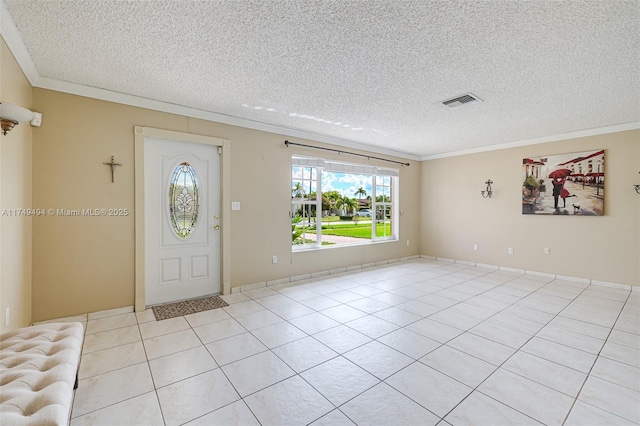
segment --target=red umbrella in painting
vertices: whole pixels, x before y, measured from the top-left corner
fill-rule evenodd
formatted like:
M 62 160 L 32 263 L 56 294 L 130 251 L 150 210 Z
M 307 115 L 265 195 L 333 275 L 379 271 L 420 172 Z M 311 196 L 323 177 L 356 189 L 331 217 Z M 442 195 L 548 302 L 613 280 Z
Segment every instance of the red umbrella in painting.
M 570 175 L 571 175 L 572 172 L 568 169 L 558 169 L 553 171 L 549 174 L 549 178 L 554 179 L 561 178 L 565 178 Z

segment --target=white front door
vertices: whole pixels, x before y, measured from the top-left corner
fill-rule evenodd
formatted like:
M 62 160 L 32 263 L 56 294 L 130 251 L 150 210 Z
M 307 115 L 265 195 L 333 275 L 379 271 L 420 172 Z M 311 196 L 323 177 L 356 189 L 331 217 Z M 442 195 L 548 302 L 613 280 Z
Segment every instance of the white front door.
M 146 306 L 220 293 L 221 289 L 220 258 L 220 155 L 218 146 L 145 137 L 144 145 L 145 239 L 145 302 Z

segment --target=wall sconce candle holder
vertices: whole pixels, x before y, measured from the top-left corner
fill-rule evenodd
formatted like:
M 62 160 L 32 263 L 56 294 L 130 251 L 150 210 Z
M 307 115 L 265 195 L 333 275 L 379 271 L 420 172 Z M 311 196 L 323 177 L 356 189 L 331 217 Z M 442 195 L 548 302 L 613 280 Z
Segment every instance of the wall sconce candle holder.
M 491 186 L 493 183 L 489 178 L 485 183 L 487 186 L 485 190 L 481 191 L 481 196 L 482 194 L 483 198 L 491 198 L 493 192 Z

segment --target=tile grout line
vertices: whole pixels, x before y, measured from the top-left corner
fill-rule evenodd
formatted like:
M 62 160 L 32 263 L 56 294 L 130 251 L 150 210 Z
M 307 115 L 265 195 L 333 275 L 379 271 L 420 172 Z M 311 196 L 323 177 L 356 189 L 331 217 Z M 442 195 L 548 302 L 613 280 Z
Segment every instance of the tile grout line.
M 137 315 L 135 315 L 137 327 L 141 342 L 145 355 L 147 367 L 150 375 L 153 387 L 153 391 L 156 399 L 162 420 L 164 425 L 166 425 L 166 421 L 164 411 L 162 407 L 158 393 L 158 389 L 156 385 L 155 380 L 150 364 L 149 355 L 148 355 L 146 346 L 144 343 L 144 341 L 140 327 L 140 323 Z
M 448 412 L 442 417 L 442 421 L 443 420 L 469 397 L 473 392 L 477 391 L 490 398 L 495 400 L 500 403 L 536 421 L 541 421 L 534 418 L 509 405 L 508 405 L 501 401 L 499 401 L 489 395 L 486 394 L 479 389 L 479 387 L 498 371 L 508 361 L 516 354 L 530 341 L 536 336 L 538 332 L 548 325 L 559 315 L 560 311 L 555 316 L 545 323 L 543 327 L 539 331 L 533 335 L 525 342 L 518 348 L 506 359 L 490 374 L 481 382 L 466 396 L 461 400 Z M 479 325 L 516 304 L 554 282 L 556 280 L 554 278 L 543 286 L 523 297 L 519 300 L 492 315 L 478 324 Z M 563 310 L 567 307 L 581 295 L 589 287 L 585 287 L 579 294 L 572 299 L 572 300 Z M 511 372 L 512 373 L 543 386 L 549 387 L 545 385 L 529 378 L 523 376 L 519 374 Z M 470 332 L 470 330 L 476 327 L 477 325 L 467 330 L 462 334 L 453 338 L 446 342 L 443 346 L 447 343 L 464 334 Z M 501 344 L 500 342 L 495 342 L 494 340 L 480 336 L 478 336 L 488 340 L 496 343 Z M 500 286 L 507 284 L 509 282 L 516 280 L 521 277 L 517 277 L 512 280 L 502 284 Z M 473 354 L 466 354 L 477 358 Z M 567 417 L 571 410 L 570 409 L 567 415 Z M 427 367 L 434 368 L 432 367 L 427 365 Z M 482 293 L 479 294 L 484 294 L 486 291 Z M 435 369 L 433 370 L 440 371 Z M 458 380 L 453 378 L 451 379 Z M 461 351 L 465 353 L 467 352 Z M 446 374 L 441 372 L 442 374 Z
M 615 325 L 618 321 L 631 295 L 631 290 L 625 300 L 625 302 L 619 312 L 606 337 L 602 346 L 596 355 L 595 359 L 580 388 L 572 404 L 570 409 L 562 423 L 563 426 L 568 419 L 584 388 L 589 378 L 592 377 L 591 374 L 595 365 L 600 357 L 602 351 L 615 327 Z M 618 415 L 607 410 L 605 410 L 599 407 L 595 407 L 611 413 L 612 414 L 618 416 Z
M 492 373 L 478 385 L 476 389 L 480 386 L 499 369 L 516 354 L 528 343 L 537 336 L 537 334 L 551 323 L 555 319 L 559 316 L 561 312 L 569 306 L 581 295 L 588 289 L 588 285 L 578 294 L 561 310 L 553 316 L 550 320 L 546 322 L 542 328 L 541 328 L 522 345 L 510 356 Z M 507 370 L 510 372 L 540 385 L 546 387 L 555 391 L 556 390 L 535 380 Z M 555 278 L 543 286 L 528 295 L 523 297 L 521 300 L 526 298 L 537 292 L 541 289 L 546 287 L 556 280 Z M 577 394 L 576 397 L 572 397 L 574 401 L 566 414 L 565 419 L 569 416 L 577 398 Z M 478 389 L 478 392 L 495 400 L 496 399 Z M 542 423 L 543 422 L 528 415 L 526 416 L 534 419 Z M 511 408 L 519 412 L 516 408 L 509 406 Z M 497 401 L 505 405 L 506 405 L 503 401 Z M 588 376 L 588 373 L 585 380 Z
M 371 376 L 374 377 L 379 381 L 377 383 L 359 393 L 350 398 L 339 406 L 337 406 L 330 401 L 314 386 L 303 377 L 300 373 L 296 372 L 297 377 L 298 376 L 306 383 L 310 386 L 324 398 L 333 406 L 334 406 L 334 410 L 336 409 L 338 410 L 351 420 L 341 409 L 340 411 L 340 407 L 345 405 L 346 404 L 350 401 L 354 399 L 373 388 L 373 387 L 377 386 L 381 383 L 385 383 L 388 387 L 389 386 L 386 382 L 373 375 Z M 310 369 L 315 368 L 321 365 L 336 359 L 337 358 L 342 358 L 349 362 L 358 368 L 362 369 L 364 371 L 368 373 L 366 374 L 372 374 L 360 366 L 356 364 L 352 361 L 345 357 L 344 358 L 344 353 L 338 353 L 338 355 L 315 366 L 309 368 L 309 369 L 305 370 L 306 371 Z M 341 322 L 339 322 L 339 324 L 335 326 L 328 329 L 319 331 L 318 333 L 332 329 L 341 326 L 345 326 L 359 333 L 361 333 L 359 331 L 352 328 L 347 325 L 347 323 Z M 363 344 L 350 349 L 348 352 L 352 351 L 372 342 L 376 341 L 377 343 L 377 339 L 372 339 L 370 337 L 365 335 L 368 339 L 369 337 L 371 340 Z M 323 342 L 317 340 L 317 338 L 313 337 L 313 334 L 307 334 L 307 333 L 303 331 L 307 336 L 312 338 L 316 341 L 325 346 Z M 351 306 L 347 304 L 349 302 L 343 302 L 337 301 L 341 304 L 336 306 Z M 365 315 L 365 316 L 369 315 L 373 315 L 366 312 L 362 311 Z M 290 368 L 292 367 L 288 365 L 285 360 L 283 360 L 279 357 L 277 358 L 281 359 Z M 277 356 L 279 356 L 274 352 L 273 352 L 272 348 L 268 349 Z M 365 296 L 364 296 L 360 298 L 362 299 L 356 299 L 359 300 L 369 297 Z M 313 310 L 317 313 L 321 313 L 321 311 Z M 425 409 L 430 412 L 432 412 L 425 407 L 422 407 Z M 289 320 L 282 318 L 286 321 L 289 322 Z M 303 340 L 301 339 L 303 338 L 295 340 L 295 341 L 299 340 Z M 345 289 L 340 290 L 345 291 L 343 290 L 349 291 Z M 390 348 L 394 351 L 396 349 Z M 296 301 L 296 302 L 301 303 L 300 301 Z M 290 343 L 294 343 L 292 342 L 288 342 L 287 344 Z M 329 296 L 325 296 L 329 298 L 331 297 Z M 409 284 L 407 285 L 411 285 L 413 284 Z M 283 346 L 285 345 L 281 345 L 279 346 Z M 417 404 L 421 406 L 423 405 Z M 413 362 L 417 362 L 417 359 L 416 361 Z M 436 417 L 438 417 L 437 414 Z M 358 308 L 353 308 L 356 309 Z
M 467 399 L 471 395 L 476 391 L 480 392 L 485 395 L 495 400 L 495 399 L 481 392 L 478 388 L 487 380 L 509 359 L 516 353 L 520 350 L 518 348 L 514 353 L 501 364 L 490 374 L 476 386 L 473 388 L 455 378 L 452 377 L 430 366 L 423 363 L 419 360 L 416 360 L 414 363 L 410 364 L 411 365 L 415 364 L 415 362 L 419 362 L 423 365 L 448 377 L 472 389 L 472 391 L 463 398 L 448 411 L 445 415 L 441 417 L 429 410 L 421 404 L 416 401 L 415 400 L 389 384 L 394 389 L 421 406 L 431 412 L 439 418 L 441 419 L 439 423 L 446 421 L 445 418 Z M 433 352 L 438 349 L 446 345 L 453 340 L 463 335 L 476 326 L 474 326 L 466 330 L 460 330 L 464 332 L 450 339 L 443 343 L 437 348 L 430 352 L 429 353 Z M 481 294 L 483 294 L 496 288 L 505 285 L 522 277 L 523 275 L 514 278 L 499 285 L 485 291 L 477 295 L 465 300 L 468 300 Z M 497 312 L 495 314 L 480 322 L 478 325 L 492 317 L 498 314 L 511 307 L 529 295 L 523 297 L 521 297 L 520 300 L 516 301 Z M 500 401 L 497 401 L 502 404 L 528 417 L 533 419 L 533 418 L 508 405 L 507 405 Z M 476 356 L 463 351 L 462 352 L 477 359 L 484 361 Z M 452 306 L 455 306 L 464 302 L 465 301 L 460 301 L 453 305 L 448 308 L 442 309 L 441 311 L 448 309 Z M 398 372 L 403 370 L 409 367 L 409 365 L 399 370 Z M 534 337 L 532 336 L 525 344 Z M 462 282 L 467 282 L 471 280 L 467 280 Z M 453 285 L 459 285 L 461 283 Z M 492 341 L 494 340 L 488 339 L 486 339 Z M 498 341 L 494 343 L 499 343 Z M 460 349 L 452 348 L 458 350 Z M 521 347 L 525 345 L 523 344 Z M 532 294 L 533 292 L 529 293 Z
M 83 328 L 83 340 L 82 347 L 80 353 L 80 357 L 78 361 L 78 365 L 76 373 L 76 377 L 78 385 L 76 389 L 73 390 L 73 394 L 71 404 L 71 408 L 69 411 L 69 417 L 68 422 L 70 423 L 73 418 L 73 410 L 75 406 L 75 403 L 78 389 L 80 388 L 80 368 L 82 364 L 84 352 L 84 346 L 86 339 L 87 334 L 86 334 L 88 326 L 89 318 L 87 313 L 87 320 Z
M 215 369 L 208 371 L 212 371 L 216 369 L 219 369 L 236 393 L 238 395 L 239 399 L 231 402 L 227 404 L 221 406 L 209 412 L 203 414 L 195 418 L 189 420 L 187 423 L 210 414 L 218 410 L 228 406 L 241 400 L 249 410 L 256 420 L 260 425 L 260 423 L 255 414 L 244 400 L 244 398 L 222 368 L 222 367 L 208 349 L 189 321 L 188 321 L 183 314 L 182 318 L 184 318 L 191 330 L 196 336 L 202 346 L 207 352 L 217 366 Z M 225 311 L 233 320 L 246 330 L 246 328 L 241 324 L 230 314 Z M 192 376 L 173 383 L 176 383 L 186 380 L 196 376 Z M 233 336 L 229 336 L 226 338 L 235 337 Z M 220 321 L 215 321 L 212 323 L 219 322 Z M 211 322 L 206 324 L 212 324 Z M 218 308 L 223 309 L 224 307 Z
M 386 382 L 387 379 L 392 376 L 408 368 L 416 363 L 418 363 L 436 371 L 464 385 L 465 386 L 469 386 L 464 383 L 463 383 L 456 379 L 434 368 L 423 363 L 418 359 L 413 359 L 415 360 L 406 366 L 395 372 L 390 376 L 381 381 L 383 383 L 395 390 L 423 408 L 431 413 L 435 416 L 441 420 L 438 423 L 438 424 L 443 421 L 445 421 L 444 418 L 459 405 L 475 390 L 477 389 L 477 387 L 473 389 L 471 393 L 470 393 L 457 404 L 448 412 L 442 417 L 441 417 L 420 403 L 404 393 L 398 389 L 397 389 L 390 384 Z M 432 352 L 446 345 L 449 341 L 453 340 L 458 337 L 469 331 L 470 329 L 466 330 L 459 330 L 464 332 L 450 339 L 446 342 L 445 343 L 441 343 L 438 347 L 431 351 L 427 353 L 427 355 Z M 448 289 L 477 278 L 476 276 L 475 278 L 471 278 L 446 288 L 444 289 Z M 514 302 L 510 305 L 497 312 L 493 315 L 492 316 L 496 315 L 511 306 L 518 302 Z M 517 276 L 519 277 L 515 277 L 511 280 L 494 287 L 498 287 L 507 283 L 511 281 L 513 281 L 521 277 L 522 276 Z M 415 321 L 414 323 L 430 317 L 432 315 L 434 315 L 438 312 L 436 312 L 428 316 L 424 317 L 419 320 Z M 464 303 L 464 300 L 463 301 L 459 301 L 455 304 L 450 306 L 455 306 L 459 304 Z M 479 295 L 487 292 L 493 289 L 492 287 L 492 289 L 488 289 L 483 292 L 478 294 Z M 409 325 L 414 324 L 412 323 L 409 324 L 400 328 L 401 329 L 405 328 Z M 454 273 L 456 272 L 452 272 L 448 274 L 443 274 L 443 276 L 449 275 Z M 408 284 L 408 286 L 412 286 L 416 284 L 417 283 L 411 283 L 413 284 Z M 478 296 L 476 295 L 465 300 L 468 300 L 472 298 Z M 475 358 L 480 359 L 473 355 L 467 354 Z M 438 311 L 439 312 L 447 309 L 449 308 L 445 308 Z M 389 347 L 393 350 L 397 350 L 397 349 Z M 383 341 L 378 343 L 380 343 L 384 345 Z M 437 293 L 439 290 L 433 293 L 433 294 Z M 376 339 L 372 340 L 375 341 L 379 341 Z M 403 352 L 398 351 L 398 352 L 402 353 Z M 466 353 L 467 352 L 462 351 L 462 352 Z M 439 268 L 435 268 L 433 269 L 437 269 Z M 486 275 L 488 274 L 484 274 L 482 275 Z M 410 331 L 412 330 L 408 330 L 406 331 Z M 509 407 L 512 408 L 513 410 L 513 407 Z
M 477 298 L 525 277 L 526 278 L 526 274 L 520 274 L 516 277 L 510 277 L 509 280 L 496 284 L 496 281 L 489 280 L 488 282 L 485 282 L 480 279 L 485 276 L 489 276 L 496 272 L 503 272 L 499 270 L 487 270 L 484 274 L 468 276 L 469 275 L 464 273 L 465 269 L 469 269 L 469 272 L 473 271 L 474 265 L 458 265 L 460 268 L 454 270 L 446 270 L 446 273 L 420 280 L 403 282 L 402 285 L 386 290 L 371 285 L 371 282 L 364 282 L 366 280 L 364 276 L 355 281 L 349 281 L 348 276 L 341 277 L 350 282 L 347 286 L 336 286 L 338 290 L 335 292 L 348 291 L 353 293 L 360 297 L 357 300 L 377 300 L 372 297 L 379 294 L 391 294 L 399 297 L 404 297 L 397 293 L 392 292 L 401 288 L 414 288 L 419 290 L 421 284 L 428 284 L 427 281 L 435 281 L 444 277 L 451 276 L 456 274 L 462 274 L 461 278 L 465 278 L 462 282 L 442 281 L 448 285 L 444 287 L 437 288 L 437 290 L 426 293 L 420 297 L 408 297 L 406 301 L 416 301 L 424 304 L 439 309 L 427 316 L 417 315 L 420 318 L 407 324 L 400 325 L 376 316 L 376 313 L 380 312 L 380 310 L 371 313 L 363 310 L 360 308 L 349 305 L 352 302 L 341 302 L 336 300 L 340 304 L 335 306 L 344 306 L 357 310 L 364 313 L 362 318 L 375 318 L 392 325 L 398 328 L 373 338 L 367 334 L 363 334 L 370 340 L 344 353 L 336 352 L 337 355 L 322 362 L 299 372 L 291 367 L 284 358 L 281 358 L 273 349 L 287 345 L 311 337 L 313 341 L 333 350 L 315 337 L 316 334 L 343 326 L 358 333 L 362 333 L 348 324 L 350 322 L 356 321 L 356 319 L 347 322 L 338 321 L 338 324 L 324 330 L 321 330 L 316 333 L 310 334 L 303 330 L 300 329 L 290 321 L 317 313 L 327 316 L 319 310 L 306 305 L 303 302 L 311 298 L 326 297 L 333 300 L 330 296 L 332 293 L 320 293 L 316 291 L 311 286 L 313 283 L 321 282 L 323 277 L 320 277 L 312 282 L 306 280 L 299 283 L 289 283 L 290 285 L 281 289 L 271 289 L 279 294 L 290 299 L 292 303 L 296 303 L 310 309 L 313 312 L 288 319 L 272 310 L 266 306 L 261 304 L 259 300 L 264 297 L 275 296 L 274 294 L 255 298 L 248 296 L 247 301 L 254 301 L 262 307 L 261 311 L 269 312 L 282 320 L 282 323 L 287 324 L 302 332 L 303 336 L 271 348 L 267 347 L 263 353 L 267 351 L 276 356 L 276 358 L 285 364 L 293 373 L 291 376 L 284 378 L 265 387 L 257 390 L 246 396 L 250 396 L 265 390 L 289 379 L 298 376 L 334 408 L 327 413 L 321 415 L 319 418 L 311 421 L 313 422 L 336 410 L 347 418 L 352 419 L 344 413 L 340 408 L 341 407 L 382 383 L 384 383 L 395 391 L 429 412 L 434 413 L 426 407 L 406 395 L 387 383 L 386 380 L 401 371 L 418 362 L 466 386 L 469 386 L 458 380 L 421 361 L 421 357 L 413 358 L 411 355 L 409 357 L 412 361 L 406 366 L 382 380 L 373 375 L 378 380 L 377 383 L 369 387 L 338 406 L 330 402 L 324 394 L 303 378 L 301 374 L 309 370 L 340 357 L 344 359 L 358 368 L 362 369 L 370 374 L 368 371 L 345 356 L 345 353 L 350 352 L 370 343 L 376 342 L 385 346 L 383 346 L 406 356 L 409 356 L 401 351 L 378 340 L 401 329 L 413 333 L 413 331 L 407 329 L 411 325 L 424 319 L 429 319 L 441 324 L 451 326 L 443 321 L 442 323 L 438 319 L 432 319 L 432 316 L 450 309 L 450 308 L 467 303 L 482 311 L 494 312 L 490 315 L 484 318 L 468 317 L 473 320 L 480 320 L 478 323 L 461 331 L 462 333 L 448 340 L 445 343 L 437 342 L 438 346 L 426 354 L 431 353 L 447 345 L 450 342 L 455 339 L 466 334 L 476 336 L 491 342 L 498 343 L 503 345 L 503 343 L 497 342 L 491 338 L 476 334 L 472 330 L 480 325 L 490 323 L 491 319 L 513 307 L 524 300 L 536 294 L 566 300 L 569 302 L 558 312 L 552 315 L 550 313 L 522 305 L 522 308 L 550 315 L 552 317 L 544 323 L 539 323 L 539 321 L 529 320 L 540 324 L 542 326 L 522 344 L 515 351 L 493 370 L 496 369 L 477 385 L 472 388 L 471 392 L 459 401 L 457 404 L 442 417 L 436 415 L 437 418 L 440 418 L 438 424 L 444 424 L 446 420 L 443 420 L 471 395 L 477 391 L 483 395 L 529 418 L 534 418 L 514 408 L 499 400 L 487 395 L 478 389 L 484 383 L 508 362 L 514 356 L 520 352 L 529 353 L 522 350 L 533 338 L 536 338 L 541 331 L 547 327 L 559 317 L 586 324 L 593 324 L 587 321 L 584 321 L 580 319 L 571 318 L 571 317 L 563 317 L 561 314 L 572 306 L 578 306 L 574 303 L 591 288 L 591 284 L 588 283 L 576 283 L 588 285 L 572 298 L 566 298 L 553 293 L 545 293 L 540 291 L 543 291 L 546 288 L 552 288 L 554 281 L 565 281 L 557 277 L 530 292 L 528 288 L 513 287 L 514 289 L 521 289 L 527 291 L 527 294 L 523 295 L 504 293 L 506 296 L 517 297 L 517 300 L 513 301 L 511 303 L 504 302 L 504 299 L 493 300 L 490 297 L 488 302 L 489 306 L 492 305 L 489 303 L 492 300 L 496 302 L 496 304 L 507 304 L 499 310 L 495 311 L 495 307 L 486 307 L 484 304 L 474 304 L 473 301 Z M 462 300 L 456 300 L 454 304 L 443 308 L 440 306 L 429 305 L 429 303 L 417 299 L 424 296 L 434 295 L 444 298 L 438 294 L 447 290 L 457 291 L 456 287 L 463 286 L 465 283 L 474 282 L 475 280 L 479 280 L 479 283 L 492 286 L 478 293 L 467 293 L 463 292 L 468 297 Z M 602 357 L 601 354 L 605 345 L 608 342 L 624 310 L 627 307 L 631 292 L 628 293 L 625 301 L 617 314 L 614 324 L 608 330 L 607 335 L 587 374 L 587 372 L 577 395 L 574 397 L 570 408 L 564 419 L 563 425 L 569 417 L 589 377 L 591 377 L 591 374 L 598 359 Z M 213 359 L 217 367 L 221 370 L 225 378 L 236 392 L 240 399 L 220 407 L 218 407 L 213 412 L 239 401 L 242 401 L 252 414 L 253 418 L 260 423 L 255 412 L 245 402 L 245 397 L 242 397 L 222 368 L 221 367 L 203 342 L 202 338 L 195 331 L 194 326 L 183 316 L 183 318 L 200 343 L 199 347 L 204 346 L 208 354 Z M 148 370 L 150 374 L 155 394 L 156 393 L 156 400 L 160 410 L 160 413 L 166 423 L 156 387 L 154 378 L 150 367 L 150 361 L 143 340 L 139 321 L 136 314 L 136 324 L 138 329 L 138 333 L 143 346 Z M 301 300 L 293 299 L 286 294 L 279 292 L 284 289 L 295 288 L 296 286 L 300 286 L 299 288 L 312 292 L 315 295 Z M 425 269 L 411 268 L 409 275 L 419 275 L 428 271 L 437 271 L 439 269 L 448 268 L 452 266 L 451 264 L 443 264 Z M 382 291 L 376 294 L 365 295 L 353 292 L 352 289 L 360 286 L 374 288 Z M 264 326 L 250 331 L 235 316 L 228 314 L 245 332 L 262 343 L 262 341 L 256 337 L 253 332 L 266 327 Z M 413 312 L 398 307 L 398 303 L 393 304 L 377 301 L 388 306 L 382 310 L 394 308 L 415 315 Z M 506 370 L 527 380 L 531 380 L 541 386 L 550 387 L 539 382 L 517 373 L 513 373 L 511 370 Z M 395 277 L 392 274 L 375 281 L 373 283 L 394 279 Z M 573 369 L 573 367 L 564 366 L 563 364 L 541 357 L 540 358 L 566 368 Z M 480 360 L 483 360 L 477 357 L 475 355 L 467 354 L 464 350 L 454 349 Z M 562 345 L 561 343 L 541 337 L 540 339 Z M 232 362 L 238 362 L 256 355 L 250 355 Z M 570 328 L 559 327 L 562 331 L 572 331 Z M 215 341 L 223 341 L 235 336 L 229 336 Z M 586 332 L 573 332 L 580 335 L 584 334 L 589 336 Z M 176 383 L 191 378 L 194 375 L 177 381 Z M 351 271 L 353 273 L 365 272 L 364 270 Z M 105 407 L 100 407 L 98 410 L 115 405 L 115 403 Z M 167 332 L 159 336 L 172 334 L 173 332 Z M 458 313 L 458 315 L 466 316 L 464 312 Z M 197 418 L 210 414 L 210 411 Z M 246 313 L 239 316 L 252 314 L 253 312 Z M 403 277 L 409 271 L 403 271 Z M 84 330 L 85 338 L 88 326 Z M 617 416 L 615 413 L 605 410 L 611 414 Z M 383 268 L 390 265 L 380 265 Z M 428 339 L 429 338 L 418 333 L 419 335 Z M 74 392 L 74 402 L 77 393 Z M 370 274 L 373 270 L 365 271 Z M 81 358 L 85 354 L 81 352 Z M 88 317 L 87 318 L 87 326 L 89 322 Z M 612 301 L 617 301 L 616 299 L 611 299 Z M 173 354 L 167 354 L 166 357 Z M 132 397 L 127 399 L 131 399 L 136 397 Z M 537 355 L 529 354 L 538 357 Z M 117 402 L 120 403 L 126 400 Z M 191 419 L 190 422 L 196 419 Z M 528 334 L 529 332 L 522 332 Z M 212 322 L 213 325 L 216 321 Z M 444 270 L 439 272 L 445 272 Z M 479 287 L 477 289 L 482 289 Z
M 104 375 L 112 372 L 121 370 L 132 366 L 139 365 L 146 363 L 149 370 L 149 372 L 153 384 L 153 376 L 150 369 L 149 362 L 147 357 L 146 352 L 141 335 L 140 336 L 141 340 L 140 341 L 145 351 L 145 361 L 118 368 L 108 371 L 92 376 L 86 378 L 81 380 L 86 380 Z M 128 401 L 150 392 L 152 391 L 138 395 L 132 396 L 96 409 L 75 417 L 71 417 L 70 420 L 85 416 L 92 413 L 99 411 L 106 408 L 114 406 L 123 402 Z M 128 327 L 129 326 L 121 327 L 103 331 L 106 332 Z M 110 348 L 106 348 L 101 350 L 107 350 L 116 347 L 125 345 L 117 345 Z M 99 319 L 107 318 L 109 317 L 100 317 L 90 321 L 100 320 Z M 136 317 L 136 326 L 140 325 L 137 321 L 137 315 Z M 75 401 L 75 390 L 74 395 L 72 405 Z M 158 400 L 158 404 L 162 414 L 161 407 Z M 81 353 L 81 361 L 84 354 L 85 353 Z M 153 392 L 156 392 L 155 385 L 154 386 Z M 112 315 L 112 316 L 122 315 L 121 314 Z M 99 352 L 99 351 L 89 353 L 89 354 Z M 83 348 L 85 343 L 83 340 Z M 140 332 L 138 326 L 138 332 Z M 91 334 L 97 334 L 96 332 Z M 157 392 L 156 397 L 157 399 Z M 78 387 L 79 390 L 79 384 Z

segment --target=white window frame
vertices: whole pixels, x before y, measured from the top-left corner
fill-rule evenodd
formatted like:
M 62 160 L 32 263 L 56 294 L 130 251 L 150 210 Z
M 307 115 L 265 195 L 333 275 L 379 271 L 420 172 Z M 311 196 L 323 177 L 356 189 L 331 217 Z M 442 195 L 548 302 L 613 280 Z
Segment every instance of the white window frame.
M 315 168 L 317 174 L 315 207 L 316 205 L 316 224 L 322 224 L 322 175 L 326 172 L 369 175 L 372 180 L 372 204 L 371 208 L 372 214 L 372 230 L 371 239 L 363 239 L 363 242 L 322 246 L 322 226 L 316 226 L 316 242 L 308 244 L 292 244 L 292 252 L 313 249 L 325 249 L 334 248 L 399 240 L 399 169 L 377 167 L 354 163 L 348 163 L 294 155 L 292 161 L 290 172 L 291 176 L 291 184 L 293 188 L 293 167 L 310 167 Z M 378 237 L 376 232 L 377 218 L 377 205 L 390 205 L 391 213 L 391 235 Z M 390 191 L 391 202 L 376 202 L 376 176 L 387 176 L 391 178 Z M 290 215 L 292 219 L 296 215 L 292 208 L 298 199 L 298 204 L 312 204 L 305 200 L 292 198 Z
M 293 167 L 300 167 L 303 169 L 302 176 L 300 180 L 304 182 L 304 168 L 311 168 L 316 170 L 316 184 L 314 189 L 316 193 L 316 199 L 314 204 L 313 200 L 302 198 L 291 198 L 291 207 L 295 204 L 308 205 L 316 204 L 316 212 L 315 223 L 321 223 L 322 212 L 321 207 L 322 200 L 321 198 L 321 192 L 322 168 L 312 164 L 292 164 L 291 169 L 293 171 Z M 316 225 L 316 242 L 312 244 L 307 244 L 291 245 L 294 247 L 294 251 L 312 248 L 314 248 L 321 245 L 321 236 L 322 226 L 319 230 Z M 290 216 L 292 219 L 296 216 L 293 208 L 290 212 Z M 313 182 L 313 169 L 310 173 L 309 181 Z M 292 188 L 293 186 L 293 176 L 291 172 Z M 318 199 L 320 202 L 320 208 L 318 208 Z M 304 238 L 305 234 L 303 233 L 302 237 Z M 305 218 L 303 217 L 303 223 Z
M 396 220 L 397 204 L 393 202 L 396 197 L 398 192 L 396 187 L 398 179 L 391 176 L 389 176 L 391 181 L 389 186 L 384 184 L 380 185 L 377 184 L 377 177 L 386 177 L 386 175 L 375 175 L 371 177 L 373 181 L 372 188 L 372 234 L 376 236 L 376 240 L 382 240 L 393 239 L 395 229 L 396 230 L 394 222 Z M 377 237 L 378 213 L 378 206 L 382 206 L 383 214 L 382 225 L 386 227 L 387 220 L 385 215 L 387 206 L 390 206 L 391 221 L 391 235 L 387 236 Z M 390 191 L 389 198 L 392 200 L 389 202 L 378 202 L 377 199 L 378 195 L 377 192 L 377 186 L 385 187 L 389 187 Z

